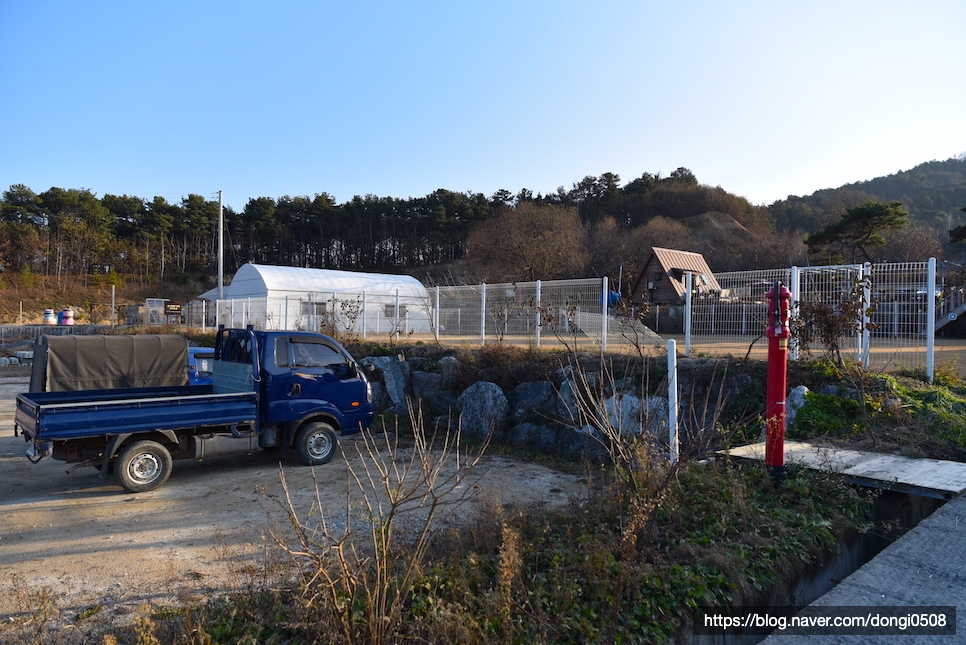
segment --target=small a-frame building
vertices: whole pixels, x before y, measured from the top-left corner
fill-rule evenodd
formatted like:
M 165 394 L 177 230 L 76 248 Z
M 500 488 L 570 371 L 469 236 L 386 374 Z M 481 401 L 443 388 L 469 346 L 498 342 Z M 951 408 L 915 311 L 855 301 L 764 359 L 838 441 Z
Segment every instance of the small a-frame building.
M 694 294 L 706 296 L 719 293 L 721 288 L 702 255 L 694 252 L 653 247 L 652 252 L 632 286 L 630 296 L 634 302 L 648 302 L 654 304 L 669 304 L 684 301 L 686 292 L 686 274 L 692 274 L 692 289 Z

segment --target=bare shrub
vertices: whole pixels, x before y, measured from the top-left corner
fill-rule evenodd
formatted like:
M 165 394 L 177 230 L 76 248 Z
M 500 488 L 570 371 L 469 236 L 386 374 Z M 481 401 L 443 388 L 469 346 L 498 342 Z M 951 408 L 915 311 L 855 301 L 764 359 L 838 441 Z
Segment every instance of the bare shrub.
M 323 507 L 318 489 L 311 511 L 301 517 L 293 503 L 284 475 L 280 472 L 286 507 L 293 531 L 290 537 L 275 531 L 275 539 L 300 566 L 302 607 L 336 628 L 339 643 L 390 643 L 403 631 L 407 607 L 416 579 L 421 575 L 433 534 L 448 514 L 469 497 L 478 478 L 475 471 L 483 450 L 469 454 L 462 453 L 459 430 L 436 437 L 424 433 L 422 419 L 413 418 L 413 444 L 403 448 L 396 432 L 376 436 L 371 430 L 364 431 L 353 462 L 347 457 L 347 492 L 344 513 L 337 516 Z
M 56 596 L 50 587 L 45 586 L 38 589 L 31 589 L 22 577 L 14 575 L 11 580 L 19 611 L 16 616 L 11 616 L 11 620 L 20 642 L 24 644 L 39 645 L 47 643 L 58 642 L 52 639 L 51 628 L 59 619 L 61 610 L 57 603 Z

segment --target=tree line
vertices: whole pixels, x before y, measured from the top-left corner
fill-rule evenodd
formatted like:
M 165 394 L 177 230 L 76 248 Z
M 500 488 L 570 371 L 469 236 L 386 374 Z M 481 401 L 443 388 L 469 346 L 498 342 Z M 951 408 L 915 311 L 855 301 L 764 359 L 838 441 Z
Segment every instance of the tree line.
M 403 199 L 365 195 L 338 204 L 330 194 L 252 198 L 239 213 L 226 206 L 226 268 L 232 270 L 246 262 L 376 271 L 392 271 L 452 263 L 465 257 L 467 240 L 475 227 L 503 212 L 530 207 L 551 207 L 560 213 L 573 208 L 588 231 L 604 222 L 622 229 L 633 229 L 660 216 L 675 220 L 710 210 L 726 211 L 750 226 L 768 225 L 767 211 L 717 188 L 701 186 L 691 172 L 682 168 L 665 177 L 648 173 L 622 187 L 618 175 L 611 173 L 585 178 L 570 189 L 542 195 L 524 188 L 515 194 L 501 189 L 488 198 L 481 193 L 438 190 L 423 197 Z M 87 189 L 51 188 L 39 194 L 21 183 L 4 190 L 0 204 L 0 270 L 7 272 L 27 271 L 53 276 L 114 271 L 126 275 L 166 279 L 178 275 L 216 272 L 218 201 L 193 194 L 173 203 L 164 198 L 106 194 L 100 197 Z
M 591 176 L 547 194 L 501 190 L 489 195 L 440 189 L 422 197 L 399 199 L 365 194 L 339 204 L 331 194 L 252 198 L 240 212 L 225 207 L 226 271 L 230 274 L 245 262 L 410 274 L 440 283 L 567 278 L 598 276 L 632 279 L 654 245 L 702 252 L 715 272 L 812 263 L 806 239 L 870 195 L 857 191 L 852 204 L 817 194 L 807 198 L 790 197 L 765 208 L 718 187 L 701 184 L 690 170 L 680 167 L 665 177 L 647 172 L 624 185 L 614 172 Z M 218 201 L 192 193 L 175 203 L 164 198 L 106 194 L 100 197 L 87 189 L 52 188 L 40 193 L 16 183 L 0 195 L 0 272 L 55 276 L 114 273 L 147 282 L 217 275 Z M 914 235 L 895 233 L 889 241 L 906 236 L 905 244 L 881 250 L 884 255 L 935 253 L 938 236 L 919 229 Z M 959 196 L 955 189 L 948 189 L 949 199 Z M 955 174 L 956 168 L 931 171 Z M 913 216 L 923 209 L 906 207 Z

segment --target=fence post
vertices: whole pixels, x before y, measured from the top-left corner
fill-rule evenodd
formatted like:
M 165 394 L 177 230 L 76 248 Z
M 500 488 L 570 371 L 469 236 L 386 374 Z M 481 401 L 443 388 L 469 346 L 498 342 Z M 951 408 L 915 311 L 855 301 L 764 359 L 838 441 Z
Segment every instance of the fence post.
M 541 325 L 542 321 L 541 314 L 541 280 L 536 280 L 536 291 L 535 295 L 536 299 L 536 316 L 535 339 L 535 346 L 539 349 L 541 340 Z
M 936 306 L 936 258 L 929 258 L 927 266 L 928 266 L 927 286 L 928 292 L 926 300 L 927 304 L 927 313 L 926 338 L 927 344 L 926 373 L 928 382 L 932 384 L 934 380 L 935 340 Z
M 693 276 L 690 271 L 685 273 L 685 285 L 686 289 L 685 300 L 684 323 L 685 347 L 685 356 L 690 356 L 691 347 L 692 305 L 692 286 Z
M 668 413 L 669 441 L 670 463 L 673 465 L 677 463 L 679 456 L 677 417 L 678 409 L 678 390 L 676 356 L 676 341 L 673 339 L 669 339 L 667 345 L 668 379 Z
M 439 329 L 439 317 L 440 289 L 438 285 L 434 289 L 434 301 L 433 324 L 433 329 L 436 342 L 439 343 L 440 338 Z
M 367 306 L 367 292 L 363 289 L 362 296 L 362 309 L 361 316 L 362 320 L 361 337 L 365 340 L 367 336 L 366 326 Z
M 602 307 L 601 330 L 601 352 L 606 352 L 607 348 L 607 326 L 608 304 L 609 295 L 608 292 L 608 279 L 606 275 L 602 279 Z
M 395 290 L 394 313 L 394 338 L 397 343 L 399 339 L 400 316 L 399 311 L 399 290 L 397 289 Z
M 486 296 L 486 283 L 481 283 L 481 304 L 480 327 L 480 344 L 485 346 L 485 318 Z

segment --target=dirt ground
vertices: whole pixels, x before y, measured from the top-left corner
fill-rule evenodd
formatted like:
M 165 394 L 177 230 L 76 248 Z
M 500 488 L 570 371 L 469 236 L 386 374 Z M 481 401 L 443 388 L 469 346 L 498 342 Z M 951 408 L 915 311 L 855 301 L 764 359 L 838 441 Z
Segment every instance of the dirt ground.
M 268 528 L 286 526 L 286 512 L 281 503 L 280 465 L 276 455 L 268 452 L 208 459 L 176 461 L 170 481 L 155 491 L 137 494 L 127 493 L 111 479 L 102 479 L 92 467 L 66 474 L 67 464 L 47 459 L 32 465 L 24 455 L 26 441 L 12 432 L 16 393 L 27 390 L 28 374 L 7 368 L 0 373 L 0 642 L 11 642 L 13 626 L 24 609 L 24 596 L 49 588 L 67 622 L 89 607 L 100 607 L 99 620 L 125 621 L 144 603 L 165 604 L 196 600 L 238 582 L 265 561 L 268 553 L 280 555 Z M 530 463 L 502 457 L 485 457 L 473 474 L 481 478 L 472 488 L 473 494 L 508 503 L 561 504 L 584 490 L 579 478 Z M 315 499 L 315 473 L 325 514 L 337 522 L 345 516 L 348 489 L 346 460 L 339 456 L 329 464 L 312 469 L 289 460 L 281 466 L 298 513 L 308 515 Z M 364 444 L 359 436 L 343 438 L 342 446 L 352 464 L 360 464 L 357 449 Z

